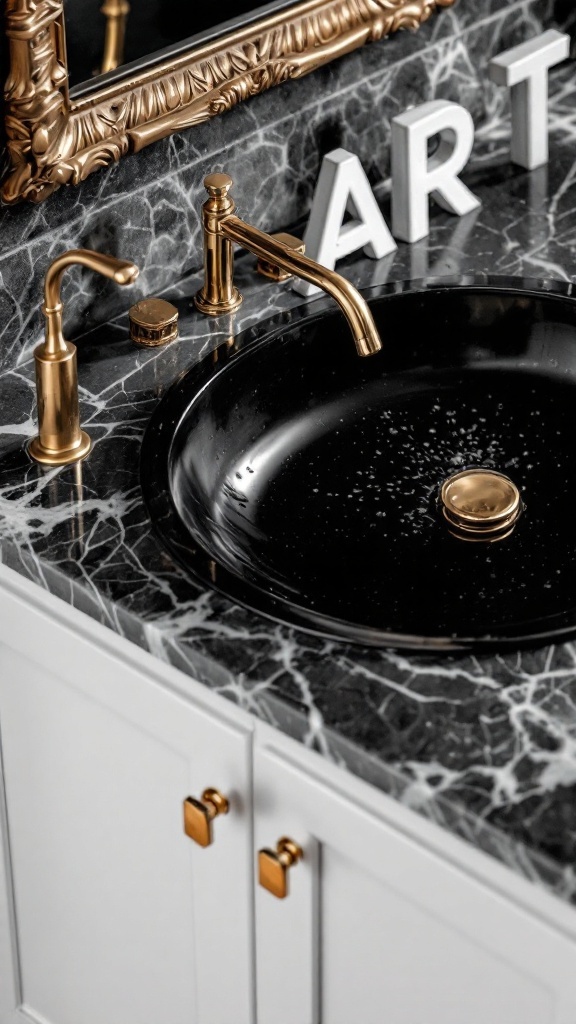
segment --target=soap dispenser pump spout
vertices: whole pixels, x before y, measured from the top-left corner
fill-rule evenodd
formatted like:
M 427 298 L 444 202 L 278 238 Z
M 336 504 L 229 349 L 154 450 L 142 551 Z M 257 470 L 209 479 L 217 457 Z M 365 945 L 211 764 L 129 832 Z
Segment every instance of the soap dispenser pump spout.
M 63 306 L 61 299 L 61 285 L 64 272 L 68 266 L 79 264 L 110 278 L 120 285 L 131 284 L 139 274 L 138 268 L 133 263 L 89 250 L 71 250 L 54 260 L 47 272 L 44 284 L 44 303 L 42 307 L 46 322 L 45 339 L 35 350 L 37 398 L 39 433 L 31 442 L 28 449 L 30 456 L 39 463 L 50 466 L 64 465 L 76 462 L 85 457 L 91 449 L 91 441 L 80 425 L 76 347 L 64 339 L 62 326 Z

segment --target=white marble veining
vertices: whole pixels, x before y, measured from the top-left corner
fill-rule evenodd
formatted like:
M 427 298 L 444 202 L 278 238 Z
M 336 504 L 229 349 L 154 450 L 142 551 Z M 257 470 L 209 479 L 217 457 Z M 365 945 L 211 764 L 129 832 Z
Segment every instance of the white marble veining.
M 488 82 L 487 63 L 491 56 L 541 31 L 552 19 L 554 0 L 482 0 L 480 11 L 475 0 L 458 0 L 457 5 L 434 16 L 416 33 L 401 32 L 380 43 L 363 48 L 301 80 L 273 89 L 192 130 L 172 136 L 88 179 L 81 187 L 61 189 L 47 202 L 0 209 L 0 366 L 7 366 L 40 325 L 38 296 L 48 263 L 65 248 L 92 247 L 134 260 L 143 268 L 138 287 L 141 295 L 163 288 L 200 267 L 199 209 L 204 174 L 225 166 L 234 173 L 241 213 L 268 230 L 279 230 L 298 223 L 308 213 L 323 154 L 340 145 L 358 154 L 373 184 L 389 178 L 389 120 L 409 105 L 439 97 L 465 104 L 481 131 L 487 131 L 508 107 L 507 92 Z M 122 311 L 125 298 L 116 288 L 94 275 L 68 275 L 64 287 L 69 325 L 76 335 Z

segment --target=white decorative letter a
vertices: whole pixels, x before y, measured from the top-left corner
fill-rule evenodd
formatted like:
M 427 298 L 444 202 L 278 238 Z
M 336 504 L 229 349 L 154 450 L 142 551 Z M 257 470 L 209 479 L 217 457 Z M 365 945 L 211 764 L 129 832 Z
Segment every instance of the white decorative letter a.
M 380 259 L 398 248 L 377 204 L 369 183 L 358 157 L 341 148 L 333 151 L 324 157 L 314 196 L 309 222 L 304 238 L 306 254 L 326 268 L 333 269 L 337 260 L 361 248 L 369 258 Z M 295 278 L 292 285 L 293 290 L 307 297 L 320 291 L 316 286 Z M 346 210 L 353 219 L 343 223 Z

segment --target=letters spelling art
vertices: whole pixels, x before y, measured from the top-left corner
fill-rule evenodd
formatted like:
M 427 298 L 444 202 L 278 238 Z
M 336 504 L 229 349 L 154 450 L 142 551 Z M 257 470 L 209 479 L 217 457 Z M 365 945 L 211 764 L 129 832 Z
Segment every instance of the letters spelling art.
M 340 148 L 324 156 L 305 237 L 307 255 L 332 270 L 337 260 L 361 248 L 372 259 L 380 259 L 397 249 L 396 238 L 413 244 L 429 235 L 429 197 L 453 214 L 462 217 L 482 205 L 459 177 L 470 157 L 474 143 L 474 125 L 470 113 L 459 104 L 444 100 L 434 100 L 410 109 L 392 119 L 391 134 L 392 197 L 392 226 L 391 231 L 380 210 L 358 157 Z M 530 171 L 548 162 L 548 70 L 569 56 L 570 36 L 554 30 L 549 31 L 494 58 L 489 65 L 489 75 L 494 82 L 511 90 L 512 123 L 511 136 L 511 160 Z M 319 290 L 315 286 L 295 279 L 292 289 L 307 297 Z M 438 137 L 438 144 L 432 156 L 428 155 L 429 141 Z M 352 217 L 344 224 L 345 212 Z

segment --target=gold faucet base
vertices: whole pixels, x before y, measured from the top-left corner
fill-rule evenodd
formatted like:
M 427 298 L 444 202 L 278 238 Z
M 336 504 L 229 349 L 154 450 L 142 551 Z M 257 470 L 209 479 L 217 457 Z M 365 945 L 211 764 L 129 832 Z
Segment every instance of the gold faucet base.
M 211 316 L 220 316 L 220 315 L 233 312 L 239 308 L 243 301 L 243 295 L 234 286 L 231 299 L 220 302 L 212 302 L 206 299 L 202 289 L 194 296 L 194 303 L 196 307 L 201 313 Z
M 84 431 L 80 431 L 80 443 L 69 449 L 61 449 L 56 451 L 43 446 L 38 436 L 31 441 L 28 446 L 28 453 L 33 460 L 41 464 L 54 467 L 72 464 L 85 458 L 90 453 L 92 446 L 92 442 L 89 436 Z

